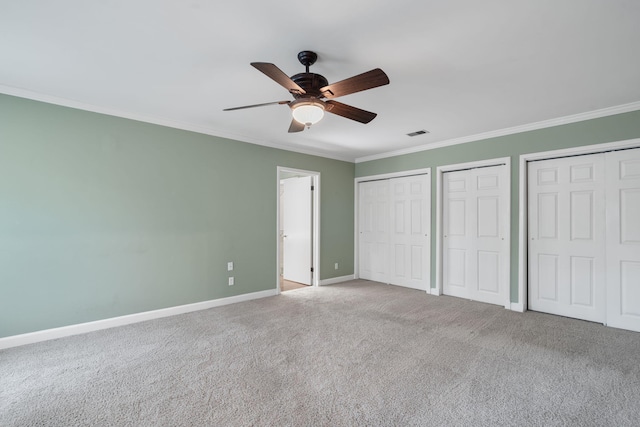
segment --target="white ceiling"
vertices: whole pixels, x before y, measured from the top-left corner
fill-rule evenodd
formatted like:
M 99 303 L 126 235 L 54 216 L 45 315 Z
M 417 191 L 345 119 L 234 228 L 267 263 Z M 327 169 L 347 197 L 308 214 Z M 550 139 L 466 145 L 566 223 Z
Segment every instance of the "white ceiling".
M 640 101 L 640 0 L 424 0 L 420 1 L 328 0 L 319 2 L 246 0 L 0 0 L 0 92 L 188 129 L 244 141 L 350 160 L 427 145 Z M 286 90 L 250 66 L 249 62 L 272 62 L 289 75 L 304 71 L 296 56 L 300 50 L 314 50 L 320 58 L 310 70 L 336 82 L 379 66 L 389 75 L 390 85 L 338 98 L 342 102 L 379 114 L 367 126 L 329 113 L 320 123 L 301 133 L 287 134 L 291 114 L 288 106 L 278 105 L 223 113 L 222 108 L 291 99 Z M 405 134 L 426 128 L 431 133 L 412 138 Z

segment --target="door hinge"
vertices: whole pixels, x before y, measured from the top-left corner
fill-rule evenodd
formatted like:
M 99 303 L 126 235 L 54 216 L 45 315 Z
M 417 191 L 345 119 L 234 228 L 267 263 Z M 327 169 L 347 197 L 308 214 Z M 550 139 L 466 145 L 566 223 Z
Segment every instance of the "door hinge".
M 313 184 L 311 187 L 311 191 L 314 191 L 314 187 Z
M 314 271 L 314 269 L 312 266 L 310 270 L 313 274 Z

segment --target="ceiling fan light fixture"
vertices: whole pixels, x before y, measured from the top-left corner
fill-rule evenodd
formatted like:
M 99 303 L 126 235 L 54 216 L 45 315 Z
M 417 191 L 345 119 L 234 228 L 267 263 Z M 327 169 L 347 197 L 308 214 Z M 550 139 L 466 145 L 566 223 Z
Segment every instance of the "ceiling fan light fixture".
M 305 66 L 305 72 L 296 74 L 290 77 L 272 63 L 260 62 L 253 62 L 249 64 L 286 89 L 293 97 L 294 101 L 277 101 L 224 109 L 224 111 L 231 111 L 277 104 L 289 106 L 293 116 L 287 133 L 300 132 L 321 120 L 326 112 L 365 124 L 369 123 L 376 117 L 375 113 L 338 102 L 333 99 L 339 97 L 389 84 L 389 77 L 379 68 L 330 84 L 324 76 L 310 72 L 309 67 L 314 64 L 317 58 L 317 54 L 311 51 L 303 51 L 298 54 L 298 61 Z M 325 102 L 323 98 L 330 98 Z
M 316 100 L 302 100 L 291 103 L 292 113 L 293 118 L 298 122 L 308 127 L 320 121 L 324 117 L 325 106 L 323 102 Z

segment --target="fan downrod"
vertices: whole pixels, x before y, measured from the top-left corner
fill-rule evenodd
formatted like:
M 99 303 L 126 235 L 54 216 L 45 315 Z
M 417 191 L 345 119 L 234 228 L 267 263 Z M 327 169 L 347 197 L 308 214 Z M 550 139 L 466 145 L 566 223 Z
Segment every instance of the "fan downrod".
M 304 73 L 300 73 L 290 77 L 295 83 L 305 90 L 306 94 L 302 95 L 291 92 L 295 99 L 304 98 L 321 98 L 322 96 L 319 89 L 328 85 L 328 82 L 326 78 L 318 74 L 310 73 L 309 67 L 315 63 L 318 57 L 316 53 L 312 51 L 305 50 L 298 53 L 297 57 L 300 63 L 305 66 L 306 70 Z
M 297 56 L 300 63 L 306 67 L 306 72 L 309 73 L 309 67 L 315 63 L 317 59 L 317 55 L 315 52 L 311 51 L 300 51 Z

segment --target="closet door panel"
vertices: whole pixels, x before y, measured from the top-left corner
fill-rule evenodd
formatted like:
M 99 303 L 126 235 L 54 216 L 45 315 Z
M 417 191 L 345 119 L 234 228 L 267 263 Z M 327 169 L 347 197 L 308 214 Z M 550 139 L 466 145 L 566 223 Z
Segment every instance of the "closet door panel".
M 603 154 L 553 159 L 531 162 L 528 167 L 529 236 L 529 308 L 533 310 L 604 323 L 606 319 L 605 298 L 606 283 L 605 278 L 605 174 Z
M 431 197 L 430 180 L 427 174 L 374 181 L 359 183 L 359 277 L 366 279 L 424 290 L 430 287 L 430 261 Z
M 443 173 L 443 293 L 449 295 L 500 305 L 508 305 L 509 285 L 509 255 L 507 235 L 510 219 L 507 213 L 509 209 L 509 189 L 506 183 L 508 170 L 507 165 L 501 165 Z
M 388 275 L 389 239 L 388 226 L 389 222 L 388 181 L 377 181 L 359 183 L 359 277 L 370 280 L 386 282 Z
M 393 207 L 391 211 L 391 232 L 390 236 L 393 266 L 390 270 L 390 278 L 389 283 L 423 290 L 427 290 L 430 282 L 430 240 L 429 236 L 431 227 L 430 216 L 430 181 L 428 175 L 417 175 L 390 179 L 391 196 L 391 203 Z
M 606 153 L 607 180 L 606 178 L 607 209 L 607 323 L 612 326 L 636 331 L 640 331 L 640 149 Z

